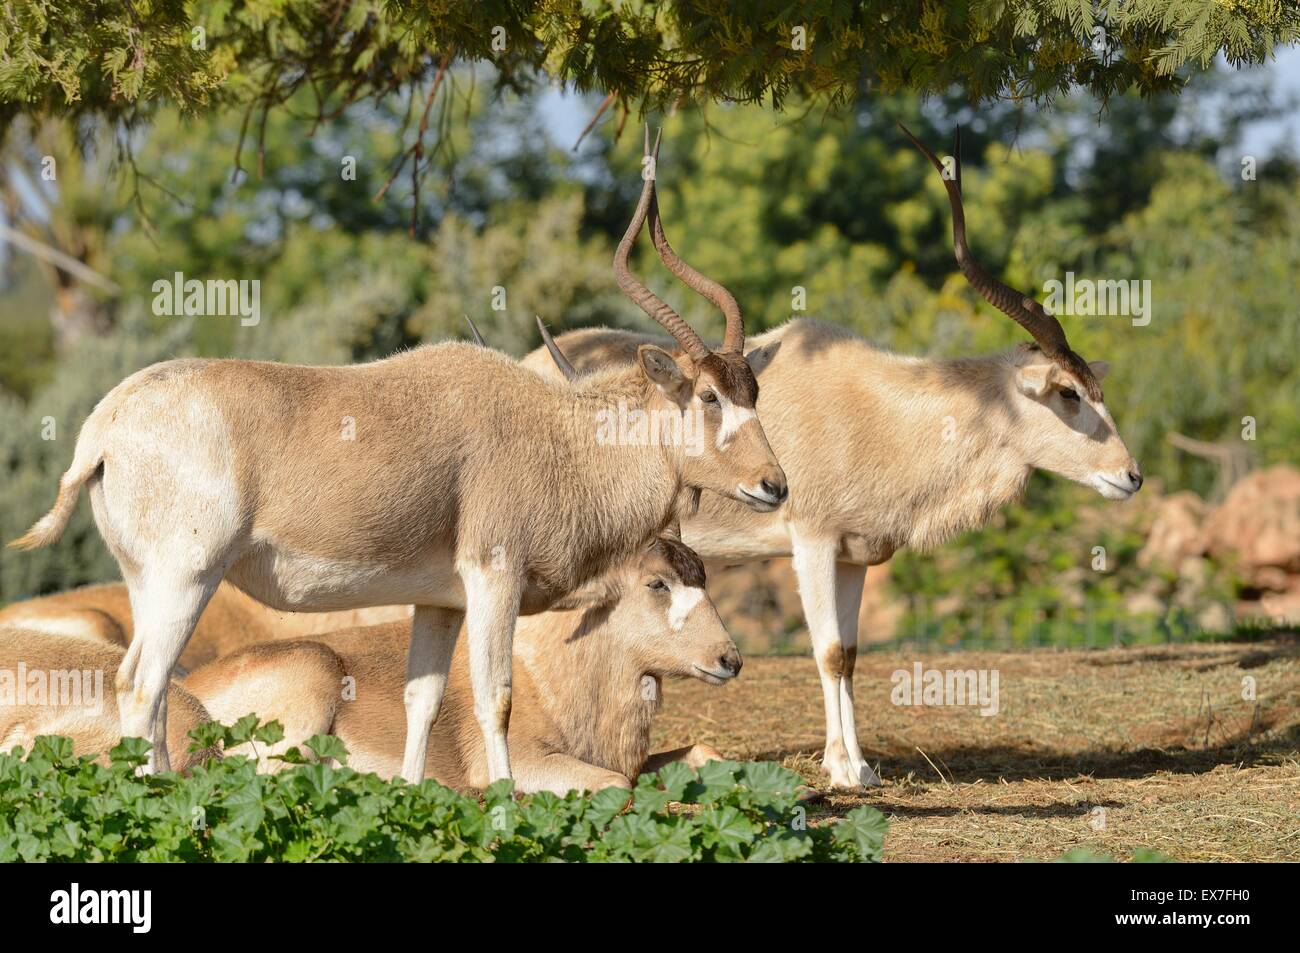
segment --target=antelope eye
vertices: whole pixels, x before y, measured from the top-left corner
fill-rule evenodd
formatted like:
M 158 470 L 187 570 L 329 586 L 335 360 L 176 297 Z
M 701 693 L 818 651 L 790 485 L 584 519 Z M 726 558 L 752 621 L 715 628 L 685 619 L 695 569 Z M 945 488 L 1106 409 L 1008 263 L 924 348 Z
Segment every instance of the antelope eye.
M 705 403 L 718 403 L 718 396 L 713 390 L 706 390 L 701 393 L 700 396 L 701 401 Z
M 661 579 L 656 579 L 648 584 L 648 588 L 654 591 L 666 592 L 669 588 L 667 584 Z
M 1064 388 L 1060 390 L 1061 397 L 1068 401 L 1072 401 L 1076 402 L 1080 400 L 1078 393 L 1074 390 L 1069 388 Z

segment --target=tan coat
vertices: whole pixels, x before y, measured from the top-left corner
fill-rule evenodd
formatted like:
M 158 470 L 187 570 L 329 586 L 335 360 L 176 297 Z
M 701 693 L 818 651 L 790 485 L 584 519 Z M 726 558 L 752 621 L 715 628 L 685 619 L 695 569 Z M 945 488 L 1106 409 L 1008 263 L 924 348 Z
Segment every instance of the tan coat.
M 858 747 L 852 693 L 858 611 L 866 567 L 884 562 L 901 547 L 931 548 L 987 522 L 999 509 L 1020 497 L 1029 474 L 1038 467 L 1092 487 L 1109 499 L 1125 499 L 1141 485 L 1140 475 L 1104 404 L 1088 397 L 1081 385 L 1030 346 L 978 358 L 932 360 L 891 354 L 838 326 L 800 318 L 750 340 L 746 354 L 759 382 L 758 411 L 772 447 L 788 477 L 790 497 L 783 509 L 770 513 L 750 512 L 715 494 L 704 493 L 698 513 L 682 522 L 683 539 L 706 559 L 734 562 L 791 555 L 822 681 L 828 733 L 823 764 L 836 787 L 879 783 Z M 638 348 L 659 337 L 596 327 L 563 334 L 557 342 L 576 369 L 601 373 L 630 361 Z M 560 376 L 546 350 L 539 348 L 524 359 L 524 365 L 544 375 Z M 1099 380 L 1108 368 L 1095 361 L 1090 368 Z
M 515 640 L 516 674 L 509 739 L 517 787 L 524 791 L 629 787 L 640 771 L 680 759 L 695 766 L 718 754 L 703 744 L 651 756 L 649 743 L 652 721 L 661 704 L 663 679 L 693 677 L 719 685 L 739 672 L 740 658 L 704 590 L 703 566 L 679 543 L 660 541 L 634 564 L 571 598 L 574 607 L 521 619 Z M 259 754 L 274 754 L 319 732 L 338 735 L 350 751 L 349 765 L 390 778 L 400 773 L 405 729 L 400 691 L 405 678 L 406 629 L 399 622 L 329 633 L 310 640 L 292 640 L 251 646 L 197 669 L 183 683 L 218 720 L 228 723 L 250 713 L 285 724 L 285 742 Z M 431 730 L 425 774 L 455 788 L 483 788 L 489 779 L 470 688 L 466 643 L 458 642 L 442 710 Z M 656 580 L 666 588 L 650 589 Z
M 634 554 L 676 515 L 679 496 L 686 488 L 708 488 L 770 510 L 784 498 L 785 481 L 751 408 L 732 413 L 729 388 L 736 369 L 642 348 L 638 365 L 595 375 L 577 386 L 542 379 L 503 355 L 471 344 L 449 343 L 415 349 L 383 361 L 347 367 L 306 367 L 247 361 L 190 359 L 161 363 L 132 375 L 103 399 L 85 422 L 54 506 L 17 544 L 36 547 L 57 540 L 87 485 L 97 524 L 131 591 L 137 634 L 119 672 L 118 699 L 127 733 L 150 737 L 164 760 L 162 693 L 205 604 L 223 577 L 259 601 L 281 610 L 332 610 L 415 604 L 407 695 L 407 777 L 417 780 L 425 733 L 442 700 L 450 635 L 466 613 L 479 720 L 494 778 L 510 775 L 505 730 L 511 706 L 510 641 L 517 615 L 542 609 Z M 676 416 L 719 394 L 702 416 L 705 437 L 696 456 L 683 446 L 599 440 L 597 421 L 615 405 Z
M 75 755 L 96 754 L 107 764 L 107 753 L 120 742 L 122 732 L 113 683 L 125 653 L 121 647 L 94 639 L 31 630 L 5 625 L 0 626 L 0 751 L 8 752 L 17 745 L 30 753 L 36 736 L 57 735 L 71 738 Z M 214 751 L 189 752 L 188 731 L 210 720 L 201 703 L 186 689 L 175 683 L 169 686 L 167 702 L 169 716 L 167 741 L 173 767 L 183 772 Z M 36 685 L 43 685 L 40 696 L 36 694 Z
M 740 658 L 705 591 L 703 564 L 678 541 L 659 539 L 630 564 L 572 595 L 562 609 L 522 619 L 515 645 L 518 675 L 510 736 L 518 786 L 524 791 L 628 787 L 637 774 L 677 759 L 695 765 L 719 755 L 705 744 L 652 755 L 649 746 L 651 723 L 661 704 L 663 680 L 692 677 L 720 685 L 740 672 Z M 397 621 L 302 639 L 287 629 L 271 629 L 267 642 L 249 645 L 202 666 L 169 689 L 169 747 L 172 763 L 184 769 L 194 762 L 185 733 L 211 716 L 227 724 L 251 713 L 283 723 L 287 739 L 276 747 L 258 746 L 264 769 L 279 764 L 266 758 L 321 732 L 337 734 L 349 748 L 351 766 L 392 778 L 402 769 L 405 724 L 402 694 L 408 626 Z M 0 626 L 0 702 L 7 671 L 98 673 L 99 695 L 89 691 L 72 705 L 0 704 L 0 751 L 20 743 L 28 750 L 37 734 L 63 734 L 72 737 L 76 753 L 104 753 L 122 734 L 111 684 L 124 655 L 121 646 L 79 635 Z M 455 653 L 444 708 L 432 728 L 425 767 L 428 775 L 457 788 L 483 788 L 488 781 L 487 763 L 473 711 L 466 643 L 462 638 Z M 47 604 L 44 622 L 75 622 L 94 613 L 83 590 L 67 594 L 74 615 L 62 617 Z M 218 616 L 203 624 L 214 631 Z
M 317 635 L 345 628 L 411 618 L 410 606 L 389 606 L 315 613 L 282 612 L 266 606 L 227 584 L 221 584 L 205 608 L 179 661 L 184 673 L 227 653 L 257 642 Z M 12 604 L 0 610 L 0 625 L 88 638 L 125 648 L 134 636 L 128 589 L 122 582 L 88 586 Z

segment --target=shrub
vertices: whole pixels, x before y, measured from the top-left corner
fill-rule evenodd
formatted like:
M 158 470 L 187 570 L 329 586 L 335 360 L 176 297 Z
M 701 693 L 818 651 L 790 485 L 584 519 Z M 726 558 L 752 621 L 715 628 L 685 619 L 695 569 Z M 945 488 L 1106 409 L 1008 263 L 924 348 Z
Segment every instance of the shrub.
M 799 776 L 773 763 L 712 762 L 696 771 L 678 763 L 640 778 L 632 792 L 609 788 L 593 795 L 514 794 L 512 781 L 494 783 L 478 798 L 463 796 L 430 780 L 414 786 L 346 768 L 347 751 L 337 737 L 317 736 L 305 742 L 315 760 L 292 748 L 282 759 L 290 763 L 277 774 L 257 774 L 253 760 L 239 756 L 208 760 L 184 777 L 174 772 L 139 778 L 134 769 L 145 761 L 149 743 L 128 738 L 112 750 L 108 767 L 74 754 L 68 738 L 38 737 L 28 758 L 18 749 L 0 756 L 0 861 L 119 862 L 411 861 L 592 862 L 879 861 L 888 823 L 878 810 L 863 805 L 833 824 L 810 825 L 797 799 Z M 274 742 L 283 734 L 275 722 L 259 727 L 245 720 L 231 728 L 206 724 L 192 733 L 196 745 Z

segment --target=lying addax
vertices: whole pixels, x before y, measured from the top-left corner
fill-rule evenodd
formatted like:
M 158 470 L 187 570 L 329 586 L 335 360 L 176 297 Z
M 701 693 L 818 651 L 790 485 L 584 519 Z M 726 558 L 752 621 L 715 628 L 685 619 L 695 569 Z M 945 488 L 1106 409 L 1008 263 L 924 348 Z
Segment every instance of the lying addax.
M 118 706 L 112 682 L 125 657 L 124 648 L 97 639 L 4 625 L 0 627 L 0 752 L 8 752 L 18 745 L 30 753 L 37 736 L 54 735 L 70 738 L 75 755 L 98 755 L 106 763 L 108 753 L 122 737 Z M 188 731 L 210 720 L 201 703 L 188 691 L 173 681 L 168 687 L 169 717 L 167 743 L 175 769 L 183 771 L 216 752 L 208 750 L 189 752 Z
M 180 359 L 145 368 L 110 391 L 85 422 L 53 508 L 15 545 L 39 547 L 58 540 L 86 486 L 99 528 L 128 585 L 136 633 L 116 680 L 123 732 L 153 741 L 149 770 L 166 765 L 164 688 L 203 608 L 222 579 L 277 609 L 322 611 L 395 604 L 414 604 L 405 697 L 407 723 L 402 776 L 415 781 L 422 776 L 428 733 L 441 704 L 457 631 L 465 619 L 476 717 L 486 742 L 489 779 L 510 777 L 506 731 L 511 707 L 511 643 L 517 615 L 541 611 L 636 552 L 675 516 L 681 490 L 710 489 L 758 510 L 775 510 L 786 497 L 786 481 L 754 413 L 758 384 L 743 356 L 741 315 L 728 313 L 727 344 L 713 352 L 683 320 L 629 272 L 627 259 L 654 197 L 654 163 L 647 137 L 647 170 L 639 204 L 615 255 L 620 288 L 671 334 L 683 352 L 675 355 L 653 344 L 638 349 L 635 365 L 591 376 L 577 385 L 549 381 L 500 354 L 466 342 L 426 346 L 366 366 L 312 367 L 233 360 Z M 615 406 L 657 420 L 698 418 L 705 438 L 689 448 L 681 441 L 599 439 L 601 422 Z
M 650 755 L 650 728 L 661 703 L 663 679 L 692 677 L 718 685 L 737 675 L 742 662 L 704 589 L 704 566 L 697 556 L 675 538 L 661 537 L 631 562 L 570 596 L 555 610 L 521 619 L 515 637 L 516 677 L 508 743 L 518 790 L 564 792 L 630 786 L 639 773 L 678 759 L 695 766 L 719 754 L 704 744 Z M 348 746 L 350 766 L 389 777 L 399 772 L 403 749 L 400 698 L 406 629 L 398 623 L 334 632 L 316 639 L 257 643 L 191 672 L 183 684 L 216 720 L 228 724 L 250 713 L 285 725 L 285 740 L 275 747 L 257 746 L 262 759 L 318 733 L 334 733 Z M 425 769 L 428 776 L 455 788 L 483 788 L 490 778 L 471 710 L 467 652 L 457 646 L 441 715 L 432 729 Z
M 791 501 L 779 514 L 757 516 L 708 493 L 683 528 L 683 539 L 707 559 L 741 561 L 791 555 L 822 683 L 827 737 L 823 765 L 837 788 L 880 783 L 861 753 L 856 734 L 852 685 L 864 573 L 905 546 L 932 548 L 966 530 L 985 524 L 1002 507 L 1020 497 L 1031 470 L 1043 469 L 1092 487 L 1109 500 L 1125 500 L 1142 486 L 1142 477 L 1105 405 L 1099 380 L 1106 374 L 1106 362 L 1087 363 L 1070 349 L 1060 323 L 1035 301 L 994 279 L 975 262 L 967 245 L 959 175 L 943 179 L 950 198 L 957 263 L 969 282 L 984 298 L 1027 330 L 1036 342 L 1005 354 L 950 360 L 927 360 L 884 353 L 843 328 L 807 320 L 794 320 L 754 340 L 747 358 L 764 386 L 759 410 L 771 443 L 789 476 Z M 602 328 L 576 331 L 560 337 L 563 353 L 581 370 L 623 365 L 653 337 Z M 558 370 L 541 348 L 523 362 L 542 373 L 575 373 L 565 361 Z M 652 203 L 651 231 L 661 256 L 671 256 Z M 937 169 L 944 168 L 931 151 L 912 139 Z
M 399 620 L 409 620 L 412 614 L 411 606 L 386 606 L 328 612 L 295 613 L 277 611 L 249 597 L 223 581 L 209 601 L 179 659 L 180 668 L 188 672 L 210 660 L 251 643 L 273 639 L 307 637 L 343 629 Z M 128 588 L 120 582 L 86 586 L 12 604 L 0 610 L 0 625 L 55 634 L 79 636 L 126 648 L 134 635 Z
M 741 670 L 741 659 L 706 593 L 703 562 L 677 539 L 664 535 L 632 560 L 569 596 L 553 610 L 520 620 L 514 651 L 520 663 L 509 735 L 518 788 L 525 791 L 629 787 L 638 774 L 677 760 L 696 766 L 720 755 L 703 743 L 650 755 L 650 725 L 661 704 L 663 680 L 693 677 L 714 685 L 727 682 Z M 246 752 L 259 758 L 263 771 L 283 765 L 270 757 L 319 733 L 336 733 L 350 749 L 352 767 L 390 777 L 399 773 L 403 752 L 401 693 L 408 626 L 392 622 L 331 633 L 316 639 L 293 639 L 293 626 L 265 628 L 261 640 L 215 660 L 169 686 L 168 745 L 173 765 L 184 771 L 213 751 L 190 752 L 187 731 L 213 718 L 229 724 L 250 713 L 282 722 L 285 741 Z M 0 684 L 12 687 L 21 675 L 21 688 L 0 691 L 0 752 L 19 745 L 29 752 L 37 735 L 56 734 L 71 738 L 75 754 L 106 754 L 122 735 L 111 680 L 125 656 L 122 647 L 93 637 L 0 625 Z M 435 779 L 457 788 L 482 788 L 488 781 L 486 760 L 472 709 L 467 656 L 463 643 L 454 654 L 443 712 L 432 731 L 425 769 Z M 225 640 L 245 638 L 242 630 Z

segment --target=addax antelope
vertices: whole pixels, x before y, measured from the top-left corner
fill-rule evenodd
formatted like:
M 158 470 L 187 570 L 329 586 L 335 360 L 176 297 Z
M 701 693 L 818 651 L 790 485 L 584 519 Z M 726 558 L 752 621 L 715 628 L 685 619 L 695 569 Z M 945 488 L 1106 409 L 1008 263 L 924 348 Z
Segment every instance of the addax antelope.
M 36 737 L 53 734 L 70 738 L 75 755 L 98 755 L 103 762 L 122 736 L 113 680 L 125 657 L 124 648 L 95 639 L 4 625 L 0 627 L 0 752 L 8 752 L 18 745 L 30 753 Z M 167 741 L 176 770 L 184 771 L 217 752 L 211 750 L 189 751 L 188 731 L 211 720 L 199 700 L 173 680 L 168 687 L 169 718 Z
M 993 278 L 974 261 L 967 242 L 959 175 L 944 179 L 951 207 L 957 265 L 979 294 L 1029 332 L 1035 343 L 985 357 L 936 360 L 899 356 L 878 349 L 842 327 L 796 319 L 755 339 L 747 357 L 763 387 L 759 411 L 769 438 L 790 479 L 790 503 L 778 514 L 756 515 L 708 493 L 683 527 L 683 538 L 706 559 L 738 561 L 791 555 L 822 684 L 826 724 L 824 767 L 837 788 L 880 783 L 862 755 L 857 738 L 853 694 L 859 608 L 865 572 L 905 546 L 930 548 L 987 522 L 1002 507 L 1020 497 L 1032 469 L 1043 469 L 1091 487 L 1108 499 L 1125 500 L 1142 486 L 1142 476 L 1104 403 L 1100 381 L 1109 369 L 1105 362 L 1085 362 L 1069 347 L 1062 325 L 1037 302 Z M 654 337 L 601 328 L 563 334 L 552 358 L 542 348 L 525 358 L 524 365 L 553 376 L 624 364 Z M 662 232 L 652 226 L 652 236 L 661 256 L 672 256 Z M 907 134 L 942 175 L 938 157 Z
M 678 540 L 665 534 L 629 562 L 574 593 L 550 611 L 520 619 L 515 639 L 516 677 L 509 740 L 513 771 L 519 791 L 629 788 L 638 774 L 678 759 L 694 766 L 720 755 L 706 744 L 650 754 L 650 729 L 661 704 L 663 680 L 693 677 L 715 685 L 728 681 L 740 671 L 741 659 L 704 589 L 704 563 Z M 285 740 L 275 747 L 258 746 L 264 770 L 278 763 L 266 758 L 317 733 L 334 733 L 348 746 L 350 766 L 389 777 L 399 772 L 403 751 L 400 698 L 406 630 L 397 623 L 333 632 L 314 639 L 254 644 L 199 668 L 182 682 L 214 718 L 228 724 L 250 713 L 285 725 Z M 425 768 L 427 775 L 454 788 L 482 788 L 488 781 L 487 766 L 471 711 L 467 654 L 462 643 L 455 650 L 441 716 L 432 728 Z
M 312 367 L 234 360 L 177 359 L 138 371 L 109 393 L 86 420 L 53 508 L 15 545 L 34 548 L 58 540 L 85 485 L 100 533 L 118 562 L 129 593 L 136 633 L 116 680 L 124 733 L 153 741 L 149 770 L 166 765 L 164 688 L 201 612 L 222 578 L 277 609 L 322 611 L 395 604 L 414 604 L 404 700 L 407 722 L 402 774 L 411 781 L 421 779 L 428 734 L 441 704 L 457 631 L 464 619 L 476 717 L 484 738 L 489 780 L 510 777 L 507 731 L 511 702 L 511 643 L 517 616 L 543 610 L 636 552 L 676 515 L 681 493 L 709 489 L 764 512 L 781 506 L 787 483 L 755 414 L 758 384 L 741 351 L 744 333 L 739 314 L 729 314 L 725 345 L 715 351 L 629 271 L 628 258 L 655 194 L 655 158 L 647 134 L 644 182 L 637 208 L 615 254 L 614 268 L 622 291 L 671 333 L 681 351 L 675 355 L 653 344 L 638 349 L 634 365 L 594 375 L 575 385 L 546 380 L 503 355 L 466 342 L 426 346 L 369 365 Z M 614 407 L 685 430 L 684 417 L 699 421 L 704 438 L 687 447 L 682 440 L 604 439 L 602 424 Z
M 297 637 L 308 637 L 342 629 L 398 620 L 409 620 L 412 614 L 411 606 L 386 606 L 328 612 L 283 612 L 270 608 L 223 581 L 209 601 L 179 659 L 179 667 L 187 672 L 210 660 L 254 642 Z M 126 648 L 133 637 L 129 592 L 124 583 L 108 583 L 88 586 L 14 603 L 0 610 L 0 625 L 92 639 Z

